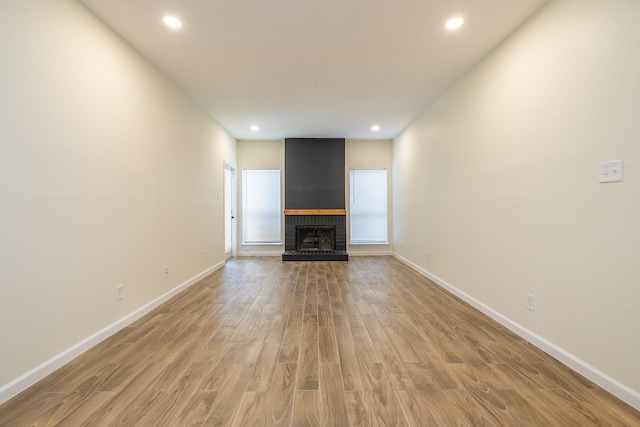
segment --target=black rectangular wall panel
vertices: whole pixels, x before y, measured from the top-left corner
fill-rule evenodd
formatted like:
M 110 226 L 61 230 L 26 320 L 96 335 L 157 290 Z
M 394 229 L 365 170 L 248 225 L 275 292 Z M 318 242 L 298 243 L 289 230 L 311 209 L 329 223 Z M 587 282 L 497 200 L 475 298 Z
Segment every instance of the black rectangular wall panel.
M 345 209 L 345 138 L 285 138 L 285 209 Z

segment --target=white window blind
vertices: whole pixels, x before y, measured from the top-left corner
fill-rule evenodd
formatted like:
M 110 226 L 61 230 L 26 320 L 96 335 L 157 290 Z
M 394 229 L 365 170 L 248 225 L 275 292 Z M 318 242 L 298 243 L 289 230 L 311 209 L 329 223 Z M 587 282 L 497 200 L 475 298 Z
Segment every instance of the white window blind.
M 373 169 L 369 170 L 354 169 L 350 171 L 350 244 L 382 244 L 387 243 L 387 171 L 383 169 Z
M 281 244 L 281 189 L 280 170 L 243 170 L 243 244 Z

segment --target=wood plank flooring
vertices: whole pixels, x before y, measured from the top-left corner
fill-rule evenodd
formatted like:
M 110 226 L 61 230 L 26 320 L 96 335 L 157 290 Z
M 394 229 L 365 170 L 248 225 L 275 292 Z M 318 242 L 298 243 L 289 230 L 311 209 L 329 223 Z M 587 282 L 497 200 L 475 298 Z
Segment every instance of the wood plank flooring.
M 0 426 L 193 426 L 640 426 L 640 413 L 609 394 L 391 257 L 356 257 L 348 262 L 281 262 L 279 258 L 232 258 L 227 265 L 60 369 L 0 407 Z

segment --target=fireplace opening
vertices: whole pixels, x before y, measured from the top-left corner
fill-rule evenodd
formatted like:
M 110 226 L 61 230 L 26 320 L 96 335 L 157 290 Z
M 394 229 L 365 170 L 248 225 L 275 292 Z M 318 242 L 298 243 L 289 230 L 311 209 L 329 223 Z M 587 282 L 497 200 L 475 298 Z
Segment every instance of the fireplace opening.
M 336 248 L 335 234 L 336 230 L 335 226 L 296 226 L 296 250 L 301 251 L 334 251 Z

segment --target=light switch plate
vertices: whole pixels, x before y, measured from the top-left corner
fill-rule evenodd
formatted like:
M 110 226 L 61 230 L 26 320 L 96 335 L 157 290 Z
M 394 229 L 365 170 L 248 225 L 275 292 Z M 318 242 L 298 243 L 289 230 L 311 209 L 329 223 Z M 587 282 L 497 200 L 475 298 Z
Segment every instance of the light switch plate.
M 623 179 L 623 160 L 619 160 L 617 161 L 613 161 L 600 163 L 599 176 L 599 183 L 622 181 Z

